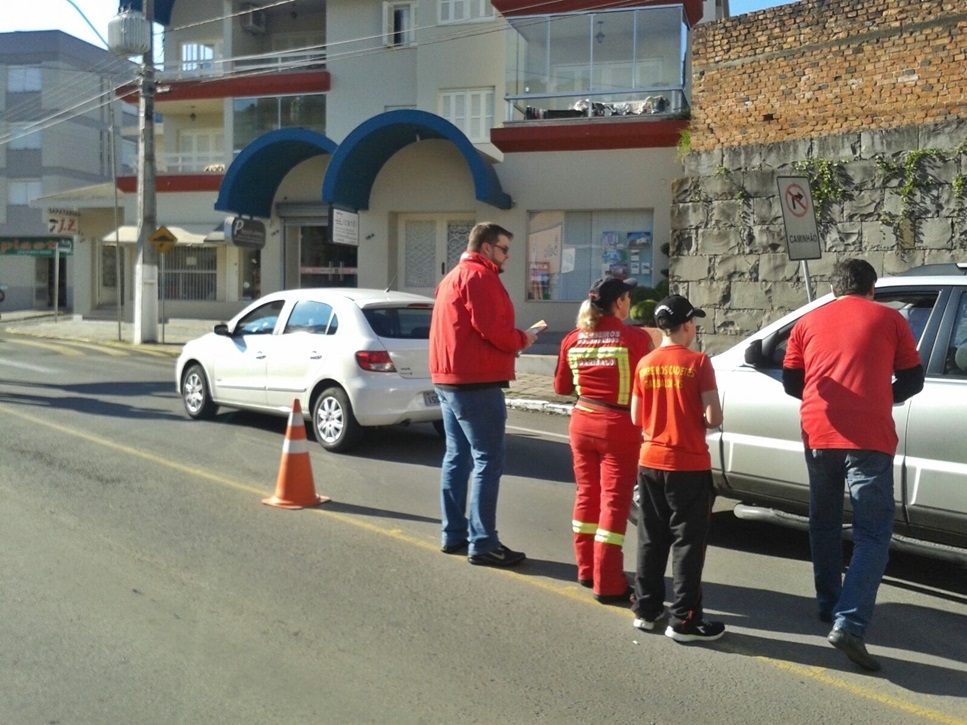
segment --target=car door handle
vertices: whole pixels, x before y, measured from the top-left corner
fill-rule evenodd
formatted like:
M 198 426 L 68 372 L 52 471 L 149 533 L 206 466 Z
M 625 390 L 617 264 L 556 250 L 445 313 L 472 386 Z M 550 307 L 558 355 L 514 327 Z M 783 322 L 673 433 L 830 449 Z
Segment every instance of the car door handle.
M 314 351 L 309 354 L 309 359 L 314 360 L 322 359 L 323 355 L 323 354 L 319 352 Z
M 257 351 L 254 356 L 258 360 L 265 359 L 267 356 L 265 352 L 263 351 Z

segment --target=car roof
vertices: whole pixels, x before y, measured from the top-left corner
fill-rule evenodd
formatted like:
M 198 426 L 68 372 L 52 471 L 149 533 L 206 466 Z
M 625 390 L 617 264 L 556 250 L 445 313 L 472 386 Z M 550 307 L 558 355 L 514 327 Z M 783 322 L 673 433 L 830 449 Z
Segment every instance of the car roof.
M 920 265 L 896 274 L 895 276 L 901 276 L 906 277 L 910 276 L 959 275 L 963 275 L 967 274 L 967 263 L 961 262 L 951 262 L 949 263 L 944 263 Z
M 384 290 L 372 288 L 301 288 L 270 293 L 260 298 L 261 302 L 270 301 L 275 299 L 294 300 L 335 300 L 340 299 L 352 301 L 361 308 L 383 305 L 390 305 L 427 304 L 432 305 L 434 301 L 431 297 L 392 290 Z

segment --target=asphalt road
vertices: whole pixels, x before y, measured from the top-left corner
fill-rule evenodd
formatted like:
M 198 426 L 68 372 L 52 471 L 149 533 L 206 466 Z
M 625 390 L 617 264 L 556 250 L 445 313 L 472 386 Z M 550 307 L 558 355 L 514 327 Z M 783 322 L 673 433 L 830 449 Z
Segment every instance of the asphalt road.
M 707 561 L 705 595 L 708 612 L 730 628 L 718 644 L 686 645 L 632 629 L 628 610 L 596 604 L 576 582 L 570 542 L 571 483 L 564 417 L 513 412 L 499 517 L 502 540 L 530 556 L 519 572 L 480 569 L 439 552 L 438 466 L 443 447 L 429 425 L 383 431 L 353 455 L 332 456 L 310 444 L 316 490 L 334 500 L 313 510 L 289 511 L 261 505 L 275 488 L 286 421 L 226 411 L 211 423 L 187 421 L 173 392 L 173 359 L 140 351 L 7 336 L 0 331 L 0 571 L 0 721 L 7 723 L 397 723 L 823 723 L 967 723 L 967 572 L 957 565 L 895 555 L 881 592 L 869 644 L 885 668 L 876 677 L 861 673 L 825 641 L 826 630 L 814 617 L 807 543 L 803 533 L 735 520 L 720 500 Z M 633 569 L 633 534 L 626 547 L 626 569 Z

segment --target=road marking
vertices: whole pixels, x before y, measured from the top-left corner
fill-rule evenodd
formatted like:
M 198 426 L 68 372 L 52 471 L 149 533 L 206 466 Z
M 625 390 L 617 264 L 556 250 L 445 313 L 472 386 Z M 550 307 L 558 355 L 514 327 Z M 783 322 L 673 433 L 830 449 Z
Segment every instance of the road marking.
M 47 374 L 59 374 L 63 372 L 63 369 L 51 368 L 38 365 L 22 363 L 0 357 L 0 365 Z
M 114 357 L 121 357 L 128 356 L 130 353 L 126 351 L 108 346 L 95 343 L 89 343 L 73 340 L 64 342 L 69 346 L 96 351 Z
M 518 426 L 507 425 L 505 429 L 532 434 L 542 437 L 550 437 L 565 440 L 569 440 L 569 435 L 532 429 Z
M 62 343 L 55 344 L 29 340 L 5 338 L 5 342 L 42 349 L 67 356 L 81 356 L 84 354 L 80 351 L 64 347 Z
M 825 668 L 802 665 L 759 655 L 740 647 L 733 647 L 725 640 L 717 646 L 719 650 L 750 657 L 777 669 L 827 685 L 864 699 L 943 725 L 967 725 L 967 721 L 855 685 L 834 676 Z M 202 469 L 177 463 L 168 458 L 143 451 L 97 436 L 30 415 L 0 403 L 0 411 L 34 425 L 38 425 L 174 470 L 263 498 L 266 494 L 265 489 L 211 473 Z M 432 552 L 438 553 L 438 545 L 405 533 L 399 529 L 387 529 L 353 515 L 326 510 L 324 506 L 306 509 L 312 513 L 336 520 L 351 526 Z M 588 596 L 585 589 L 578 589 L 575 583 L 563 584 L 542 582 L 531 577 L 522 577 L 509 569 L 490 569 L 494 574 L 512 577 L 520 583 L 565 596 L 570 599 L 584 603 L 600 611 L 601 607 Z M 563 436 L 535 430 L 515 427 L 515 429 L 546 435 Z M 627 619 L 629 612 L 621 612 L 620 616 Z

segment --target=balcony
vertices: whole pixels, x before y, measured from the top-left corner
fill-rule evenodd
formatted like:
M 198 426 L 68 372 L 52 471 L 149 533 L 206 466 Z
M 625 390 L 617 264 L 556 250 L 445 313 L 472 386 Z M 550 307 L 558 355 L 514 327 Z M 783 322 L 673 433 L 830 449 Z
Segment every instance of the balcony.
M 266 53 L 235 57 L 231 59 L 219 59 L 214 57 L 194 57 L 190 54 L 180 60 L 166 63 L 158 74 L 158 82 L 167 82 L 215 79 L 235 75 L 259 75 L 285 73 L 303 73 L 309 71 L 324 71 L 326 66 L 326 54 L 324 50 L 309 48 L 290 51 Z M 204 56 L 203 51 L 196 54 Z
M 518 124 L 539 125 L 566 123 L 591 123 L 603 120 L 666 121 L 687 117 L 689 110 L 689 91 L 686 80 L 687 20 L 682 6 L 672 6 L 550 15 L 511 17 L 509 21 L 515 33 L 509 44 L 507 91 L 505 98 L 505 126 Z

